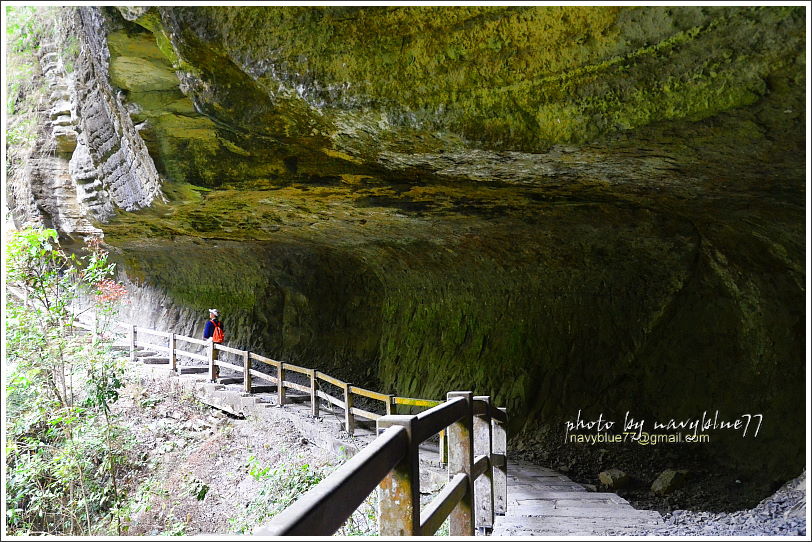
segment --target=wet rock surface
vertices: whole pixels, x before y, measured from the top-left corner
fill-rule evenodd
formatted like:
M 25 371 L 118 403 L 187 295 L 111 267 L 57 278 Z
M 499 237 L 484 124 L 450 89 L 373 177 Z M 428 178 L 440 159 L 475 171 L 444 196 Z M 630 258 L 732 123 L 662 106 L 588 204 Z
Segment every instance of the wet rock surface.
M 688 470 L 676 470 L 668 469 L 659 474 L 652 484 L 651 491 L 656 494 L 664 494 L 669 493 L 684 486 L 688 474 Z

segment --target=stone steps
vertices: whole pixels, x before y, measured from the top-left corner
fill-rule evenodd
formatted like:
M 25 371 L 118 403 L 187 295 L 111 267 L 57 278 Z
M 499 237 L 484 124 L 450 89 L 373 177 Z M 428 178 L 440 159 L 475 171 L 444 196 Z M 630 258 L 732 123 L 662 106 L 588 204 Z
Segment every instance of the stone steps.
M 277 386 L 273 385 L 252 385 L 252 392 L 260 396 L 268 396 L 268 394 L 276 394 L 277 390 Z
M 598 536 L 609 530 L 621 534 L 625 530 L 632 531 L 642 526 L 651 527 L 663 524 L 662 517 L 655 511 L 637 510 L 621 497 L 613 493 L 590 492 L 565 476 L 550 469 L 520 461 L 516 462 L 508 461 L 508 490 L 506 515 L 495 517 L 493 536 Z
M 185 374 L 203 374 L 208 372 L 208 367 L 202 366 L 178 366 L 177 369 L 178 374 L 182 375 Z
M 234 377 L 221 377 L 217 379 L 217 383 L 225 385 L 230 384 L 242 383 L 244 379 L 240 378 Z
M 170 359 L 166 357 L 146 356 L 144 357 L 139 357 L 140 361 L 145 364 L 169 364 Z
M 145 350 L 141 350 L 137 349 L 136 348 L 135 353 L 136 358 L 148 357 L 157 355 L 157 352 Z

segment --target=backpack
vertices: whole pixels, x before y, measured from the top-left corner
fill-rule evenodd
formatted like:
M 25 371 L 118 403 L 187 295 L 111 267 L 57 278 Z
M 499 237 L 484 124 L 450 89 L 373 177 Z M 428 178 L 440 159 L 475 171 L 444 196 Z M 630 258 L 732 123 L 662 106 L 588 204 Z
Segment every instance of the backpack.
M 224 339 L 224 334 L 221 323 L 218 321 L 213 321 L 214 327 L 212 338 L 213 343 L 222 343 Z

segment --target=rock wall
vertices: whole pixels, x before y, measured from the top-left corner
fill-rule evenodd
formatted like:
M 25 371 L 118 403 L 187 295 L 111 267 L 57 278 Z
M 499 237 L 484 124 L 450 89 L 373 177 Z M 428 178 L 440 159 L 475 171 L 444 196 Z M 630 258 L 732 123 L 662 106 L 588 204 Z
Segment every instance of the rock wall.
M 28 166 L 10 185 L 9 194 L 16 224 L 38 224 L 54 227 L 64 236 L 80 239 L 102 233 L 91 223 L 107 221 L 115 215 L 117 209 L 131 211 L 148 206 L 156 199 L 162 199 L 158 173 L 144 143 L 107 77 L 108 61 L 105 20 L 101 12 L 95 9 L 65 10 L 55 41 L 42 43 L 39 50 L 43 81 L 50 89 L 46 112 L 47 120 Z M 78 43 L 77 58 L 71 60 L 71 71 L 67 71 L 60 50 L 68 47 L 71 39 Z
M 105 22 L 98 10 L 90 8 L 77 10 L 81 30 L 79 34 L 85 39 L 78 61 L 77 80 L 83 84 L 77 85 L 77 110 L 81 123 L 81 135 L 74 158 L 76 171 L 85 185 L 85 190 L 95 192 L 97 202 L 89 206 L 91 213 L 98 219 L 104 221 L 112 217 L 114 206 L 129 212 L 150 205 L 156 198 L 160 198 L 160 180 L 152 159 L 127 112 L 107 78 L 109 57 L 106 42 Z

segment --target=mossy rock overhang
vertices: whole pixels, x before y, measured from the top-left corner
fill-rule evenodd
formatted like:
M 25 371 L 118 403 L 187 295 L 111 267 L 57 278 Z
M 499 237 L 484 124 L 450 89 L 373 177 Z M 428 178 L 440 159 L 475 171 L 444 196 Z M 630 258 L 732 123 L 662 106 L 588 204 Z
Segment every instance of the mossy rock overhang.
M 364 7 L 184 7 L 108 10 L 112 23 L 111 72 L 142 116 L 153 118 L 154 154 L 161 156 L 167 178 L 208 186 L 247 181 L 360 174 L 395 170 L 406 176 L 489 177 L 504 170 L 522 173 L 525 163 L 505 168 L 503 152 L 541 154 L 559 146 L 578 146 L 666 121 L 697 121 L 753 105 L 775 92 L 789 92 L 802 98 L 804 81 L 804 10 L 798 7 L 484 7 Z M 165 75 L 173 70 L 188 101 L 182 106 L 167 95 Z M 803 101 L 800 108 L 784 107 L 769 122 L 783 127 L 789 121 L 803 121 Z M 159 97 L 143 87 L 154 78 Z M 136 81 L 123 81 L 126 70 L 139 75 Z M 156 68 L 152 75 L 142 76 L 148 67 Z
M 797 7 L 682 7 L 246 8 L 162 7 L 119 11 L 109 8 L 112 82 L 122 89 L 164 182 L 168 202 L 137 213 L 124 213 L 102 228 L 130 276 L 165 290 L 183 307 L 231 306 L 244 344 L 354 376 L 393 393 L 437 398 L 453 387 L 471 388 L 510 408 L 513 431 L 543 435 L 579 410 L 621 413 L 629 408 L 658 418 L 694 415 L 713 409 L 766 414 L 758 440 L 721 437 L 702 452 L 776 479 L 795 475 L 803 463 L 805 112 L 804 10 Z M 200 286 L 213 260 L 220 281 Z

